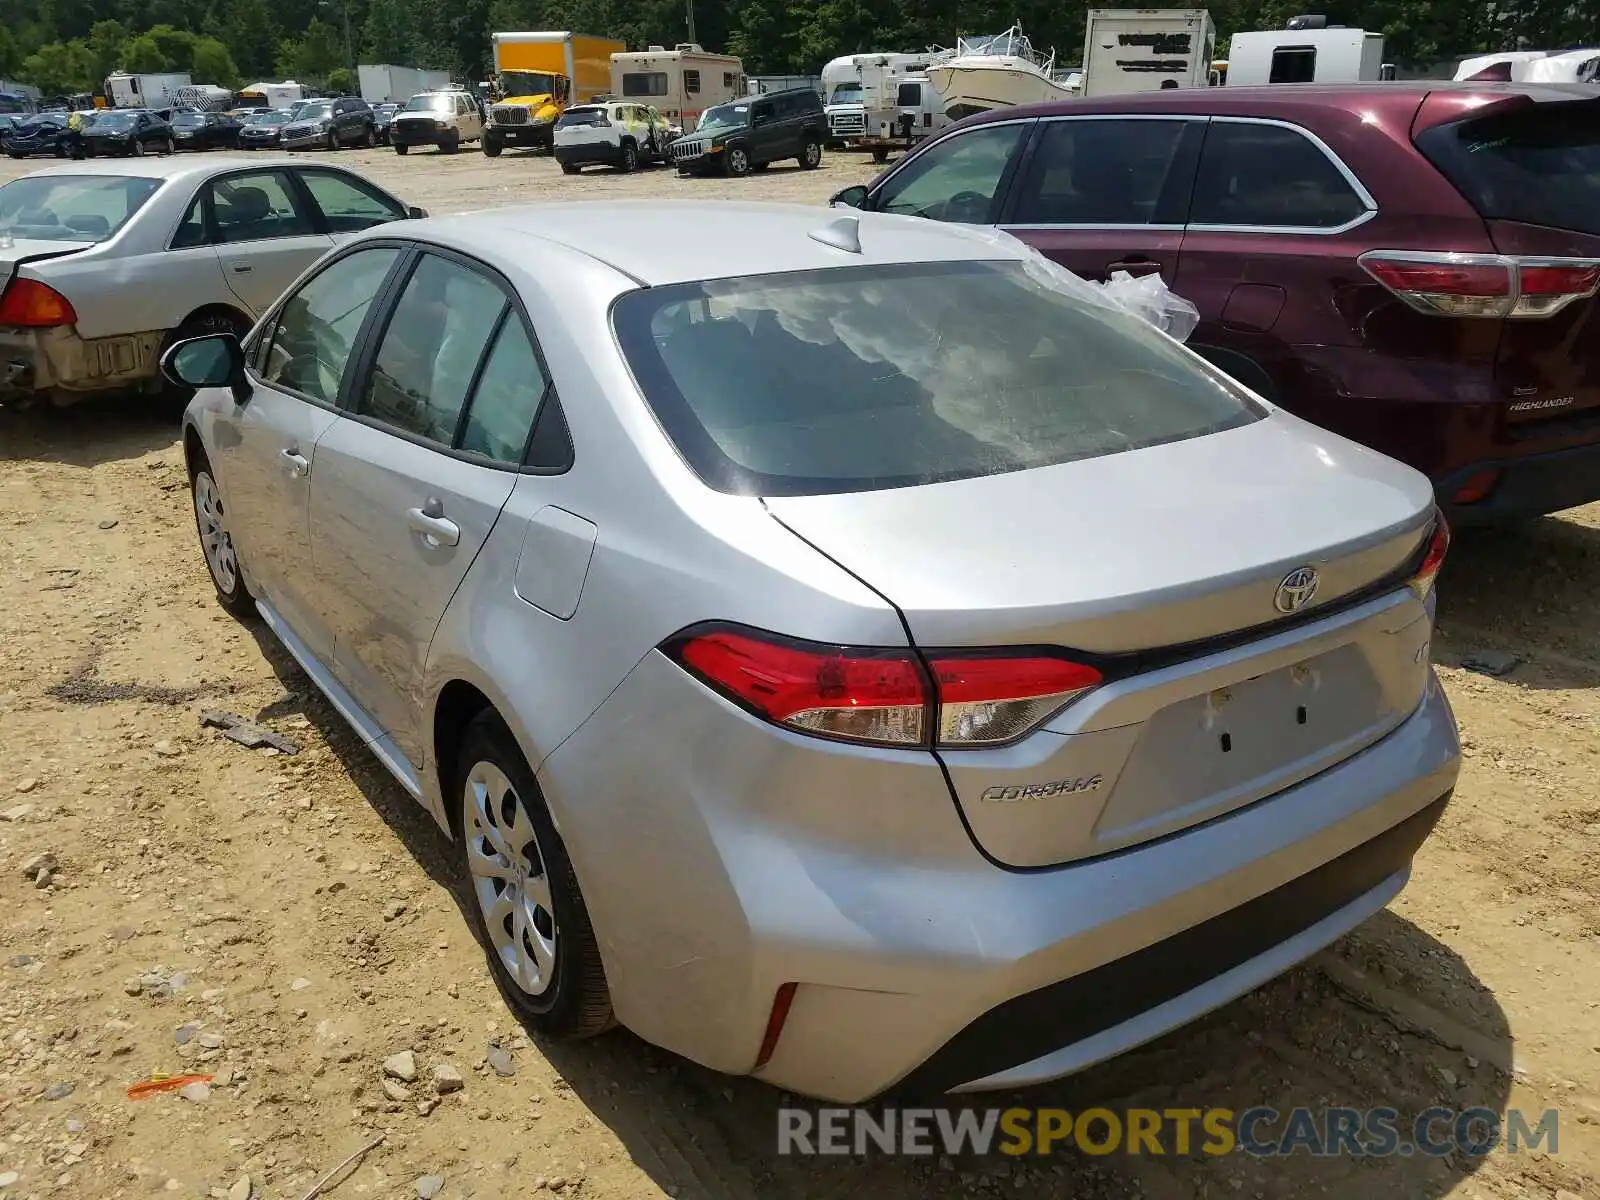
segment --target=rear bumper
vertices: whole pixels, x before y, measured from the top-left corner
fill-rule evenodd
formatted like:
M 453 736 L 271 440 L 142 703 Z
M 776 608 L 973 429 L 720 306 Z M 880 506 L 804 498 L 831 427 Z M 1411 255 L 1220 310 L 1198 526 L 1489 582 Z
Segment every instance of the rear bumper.
M 85 340 L 71 328 L 35 330 L 0 329 L 0 400 L 66 393 L 84 394 L 142 383 L 155 378 L 157 354 L 166 335 L 163 331 Z
M 1480 525 L 1536 517 L 1600 500 L 1600 442 L 1512 459 L 1483 461 L 1460 469 L 1436 482 L 1436 490 L 1448 520 L 1456 526 Z M 1452 504 L 1451 497 L 1473 477 L 1491 469 L 1500 472 L 1492 490 L 1479 502 L 1468 504 Z
M 1243 809 L 1158 840 L 1063 867 L 1008 871 L 980 856 L 965 833 L 932 755 L 831 745 L 772 730 L 713 695 L 660 655 L 649 655 L 591 719 L 545 762 L 539 774 L 584 886 L 619 1018 L 639 1035 L 706 1065 L 835 1102 L 859 1102 L 903 1083 L 925 1089 L 972 1090 L 1045 1082 L 1113 1056 L 1207 1013 L 1304 959 L 1382 906 L 1403 887 L 1411 859 L 1455 783 L 1460 753 L 1454 719 L 1435 678 L 1415 712 L 1387 737 L 1334 767 Z M 798 985 L 774 1053 L 761 1067 L 756 1060 L 776 993 L 786 982 Z
M 558 143 L 554 147 L 554 155 L 559 163 L 566 165 L 589 165 L 594 164 L 617 165 L 623 160 L 620 145 L 602 142 L 563 145 Z

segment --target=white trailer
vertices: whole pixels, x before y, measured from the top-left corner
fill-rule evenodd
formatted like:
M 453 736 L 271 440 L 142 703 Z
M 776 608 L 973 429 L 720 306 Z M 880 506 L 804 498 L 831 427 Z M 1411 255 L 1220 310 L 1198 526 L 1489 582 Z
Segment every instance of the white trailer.
M 179 103 L 178 95 L 181 90 L 192 86 L 192 77 L 185 73 L 146 73 L 132 74 L 119 72 L 108 76 L 104 82 L 104 92 L 113 108 L 141 108 L 158 109 L 171 107 Z
M 388 64 L 362 64 L 357 67 L 359 93 L 369 104 L 403 103 L 413 95 L 443 89 L 451 83 L 450 71 L 422 69 Z
M 698 43 L 679 43 L 671 49 L 652 44 L 646 51 L 614 53 L 610 56 L 611 94 L 620 99 L 650 105 L 686 133 L 693 131 L 703 111 L 746 95 L 747 83 L 740 57 L 706 52 Z
M 1309 18 L 1296 18 L 1286 30 L 1240 32 L 1232 36 L 1228 58 L 1226 86 L 1251 86 L 1273 84 L 1372 82 L 1394 78 L 1394 68 L 1384 63 L 1384 40 L 1382 34 L 1359 29 L 1311 24 L 1294 27 L 1294 21 L 1305 21 Z
M 898 88 L 903 79 L 924 76 L 934 58 L 933 52 L 910 54 L 889 52 L 846 55 L 827 62 L 822 71 L 824 108 L 832 141 L 846 145 L 861 145 L 864 139 L 877 136 L 886 123 L 892 125 L 898 117 Z
M 1207 10 L 1152 9 L 1090 10 L 1087 15 L 1086 36 L 1081 69 L 1080 94 L 1087 97 L 1145 92 L 1177 87 L 1207 87 L 1216 41 L 1215 26 Z

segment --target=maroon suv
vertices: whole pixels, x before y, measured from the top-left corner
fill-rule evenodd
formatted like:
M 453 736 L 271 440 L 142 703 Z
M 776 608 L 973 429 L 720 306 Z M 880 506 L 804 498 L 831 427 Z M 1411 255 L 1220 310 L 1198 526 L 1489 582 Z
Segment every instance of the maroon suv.
M 1296 414 L 1400 458 L 1431 475 L 1442 502 L 1458 522 L 1529 516 L 1600 500 L 1600 92 L 1583 86 L 1413 83 L 1176 90 L 994 110 L 965 120 L 924 144 L 865 188 L 845 189 L 834 202 L 888 212 L 1002 226 L 1084 277 L 1159 271 L 1172 289 L 1198 305 L 1202 320 L 1189 345 L 1243 382 Z

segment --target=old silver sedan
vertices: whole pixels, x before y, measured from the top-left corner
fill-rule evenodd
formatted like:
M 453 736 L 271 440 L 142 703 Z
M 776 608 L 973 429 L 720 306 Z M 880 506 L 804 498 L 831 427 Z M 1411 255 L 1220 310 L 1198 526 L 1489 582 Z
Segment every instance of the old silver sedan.
M 199 156 L 191 158 L 77 162 L 46 168 L 0 188 L 0 404 L 45 397 L 62 404 L 107 389 L 158 386 L 157 360 L 167 344 L 208 332 L 245 333 L 291 281 L 345 236 L 384 222 L 424 215 L 356 173 L 333 166 Z

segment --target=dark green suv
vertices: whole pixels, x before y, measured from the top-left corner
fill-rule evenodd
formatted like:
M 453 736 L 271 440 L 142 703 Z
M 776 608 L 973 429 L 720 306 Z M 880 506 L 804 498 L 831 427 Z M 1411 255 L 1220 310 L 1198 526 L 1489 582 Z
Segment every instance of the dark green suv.
M 771 162 L 794 157 L 805 170 L 819 166 L 827 125 L 820 96 L 813 90 L 803 88 L 748 97 L 712 107 L 702 114 L 695 131 L 676 141 L 671 148 L 671 158 L 680 175 L 716 172 L 729 175 L 743 175 L 766 168 Z

